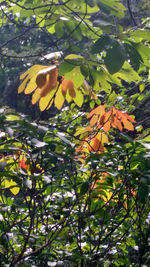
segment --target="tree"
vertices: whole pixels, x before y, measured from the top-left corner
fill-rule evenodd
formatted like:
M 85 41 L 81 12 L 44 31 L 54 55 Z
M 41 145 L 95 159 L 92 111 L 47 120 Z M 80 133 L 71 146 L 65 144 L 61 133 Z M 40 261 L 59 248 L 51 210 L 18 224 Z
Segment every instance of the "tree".
M 14 27 L 15 35 L 1 47 L 1 54 L 4 58 L 8 56 L 21 59 L 24 65 L 19 72 L 26 71 L 20 75 L 21 82 L 17 92 L 32 95 L 32 104 L 38 104 L 41 111 L 57 108 L 54 116 L 47 121 L 33 121 L 28 117 L 3 108 L 0 114 L 1 131 L 0 135 L 1 159 L 0 163 L 1 173 L 0 198 L 1 204 L 0 227 L 1 232 L 0 241 L 0 257 L 2 266 L 64 266 L 68 264 L 76 266 L 149 266 L 150 261 L 149 246 L 149 166 L 150 162 L 149 153 L 149 138 L 148 129 L 144 130 L 136 117 L 128 114 L 136 112 L 136 107 L 148 92 L 149 83 L 150 51 L 149 43 L 150 39 L 149 19 L 141 19 L 135 27 L 135 20 L 130 1 L 127 1 L 130 16 L 133 26 L 126 28 L 124 24 L 126 8 L 119 0 L 98 0 L 94 2 L 84 0 L 62 1 L 33 1 L 27 0 L 15 2 L 11 0 L 5 2 L 1 1 L 2 29 L 7 25 Z M 28 53 L 22 54 L 23 45 L 19 52 L 17 46 L 15 55 L 5 48 L 14 40 L 19 40 L 24 43 L 25 33 L 29 34 L 31 30 L 35 35 L 41 31 L 39 41 L 46 34 L 50 40 L 42 44 L 43 51 L 34 54 L 33 50 L 27 49 Z M 32 42 L 31 35 L 26 39 L 26 45 Z

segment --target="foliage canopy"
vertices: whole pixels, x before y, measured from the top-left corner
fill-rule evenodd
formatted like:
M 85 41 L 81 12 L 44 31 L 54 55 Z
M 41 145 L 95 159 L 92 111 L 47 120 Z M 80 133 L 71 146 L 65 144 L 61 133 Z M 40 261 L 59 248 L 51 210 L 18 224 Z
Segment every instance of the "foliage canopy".
M 20 72 L 20 84 L 17 93 L 32 94 L 32 104 L 39 106 L 40 111 L 49 110 L 54 110 L 53 116 L 46 121 L 32 121 L 29 117 L 6 108 L 0 108 L 0 148 L 1 152 L 0 167 L 0 261 L 3 266 L 17 267 L 49 266 L 149 266 L 150 262 L 149 242 L 150 234 L 150 209 L 149 205 L 150 165 L 149 144 L 150 140 L 149 129 L 144 129 L 136 114 L 136 106 L 149 95 L 150 70 L 150 19 L 146 18 L 136 21 L 129 0 L 127 7 L 121 0 L 97 0 L 93 1 L 85 0 L 56 0 L 50 1 L 40 0 L 28 0 L 18 1 L 9 0 L 0 2 L 0 24 L 3 32 L 13 27 L 14 36 L 4 42 L 1 46 L 0 54 L 2 58 L 2 66 L 5 67 L 5 59 L 14 60 L 23 63 L 15 68 Z M 124 22 L 128 14 L 131 18 L 131 24 L 127 27 Z M 36 37 L 40 45 L 32 43 L 32 33 Z M 16 41 L 20 43 L 18 47 L 12 45 Z

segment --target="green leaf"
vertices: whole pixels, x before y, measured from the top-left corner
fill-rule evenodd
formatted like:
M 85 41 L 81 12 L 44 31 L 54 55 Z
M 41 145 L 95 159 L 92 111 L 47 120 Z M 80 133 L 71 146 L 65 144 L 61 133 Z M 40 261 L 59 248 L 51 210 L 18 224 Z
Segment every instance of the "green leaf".
M 80 194 L 81 196 L 86 194 L 89 188 L 89 181 L 88 183 L 87 181 L 83 183 L 80 190 Z
M 113 15 L 120 17 L 124 17 L 124 13 L 126 9 L 124 5 L 120 3 L 120 0 L 97 0 L 97 2 L 100 8 L 101 9 L 105 12 L 109 14 L 110 12 Z
M 95 53 L 100 53 L 105 50 L 108 50 L 112 44 L 113 43 L 113 39 L 108 36 L 103 36 L 97 40 L 92 47 L 92 52 Z
M 64 58 L 66 59 L 64 60 L 68 60 L 71 59 L 69 60 L 76 59 L 74 60 L 79 59 L 83 60 L 84 58 L 85 57 L 75 54 L 70 54 Z
M 111 88 L 112 88 L 110 83 L 111 81 L 111 80 L 108 75 L 105 74 L 102 70 L 98 71 L 97 71 L 93 69 L 93 71 L 91 68 L 90 72 L 92 77 L 91 78 L 94 84 L 93 83 L 94 90 L 97 90 L 95 91 L 100 92 L 100 90 L 107 92 L 105 93 L 110 93 Z
M 83 76 L 86 78 L 88 77 L 88 72 L 89 72 L 88 68 L 89 67 L 84 64 L 83 63 L 80 67 L 80 70 Z
M 117 42 L 113 42 L 112 48 L 108 49 L 106 56 L 104 59 L 104 62 L 108 70 L 111 74 L 113 74 L 119 71 L 124 63 L 126 58 L 126 53 L 124 47 Z
M 75 88 L 79 88 L 83 83 L 85 79 L 85 77 L 81 74 L 80 69 L 81 68 L 78 67 L 74 68 L 73 73 L 75 73 L 75 75 L 72 75 L 72 77 L 73 83 Z
M 131 66 L 126 60 L 125 62 L 121 69 L 117 73 L 113 74 L 113 77 L 122 79 L 128 82 L 128 83 L 135 82 L 139 82 L 141 81 L 141 77 L 138 74 Z
M 140 63 L 144 61 L 143 60 L 141 56 L 135 48 L 134 46 L 134 42 L 132 45 L 127 43 L 125 43 L 124 46 L 126 51 L 128 55 L 128 58 L 131 60 L 133 64 L 135 64 L 136 69 L 138 69 L 140 64 L 142 64 Z
M 55 24 L 52 24 L 54 25 L 47 27 L 49 26 L 46 27 L 47 31 L 51 34 L 54 34 L 55 32 Z
M 65 73 L 72 71 L 75 67 L 74 65 L 68 62 L 63 62 L 59 67 L 59 75 L 63 76 Z
M 148 193 L 148 186 L 144 185 L 140 187 L 138 194 L 138 200 L 142 203 L 144 204 L 146 199 L 147 199 Z
M 141 43 L 137 43 L 139 44 L 135 44 L 134 46 L 142 58 L 145 65 L 149 67 L 150 67 L 150 61 L 149 63 L 150 57 L 150 47 L 147 46 Z
M 64 34 L 64 24 L 62 20 L 61 20 L 55 23 L 55 31 L 58 37 L 61 38 Z
M 150 41 L 150 30 L 148 29 L 137 29 L 137 30 L 132 32 L 130 36 L 136 41 L 139 42 L 142 40 L 146 40 Z

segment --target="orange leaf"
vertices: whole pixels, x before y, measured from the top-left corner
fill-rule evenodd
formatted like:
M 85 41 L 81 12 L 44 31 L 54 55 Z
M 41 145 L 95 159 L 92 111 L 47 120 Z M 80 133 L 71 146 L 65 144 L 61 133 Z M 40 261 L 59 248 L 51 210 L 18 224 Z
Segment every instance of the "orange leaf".
M 26 164 L 27 160 L 27 159 L 23 157 L 24 158 L 20 158 L 19 161 L 19 167 L 24 169 L 27 170 L 29 169 L 29 164 Z
M 92 152 L 97 152 L 99 149 L 101 144 L 99 140 L 97 138 L 93 138 L 90 143 L 88 147 L 89 151 Z
M 130 191 L 133 196 L 136 196 L 136 193 L 131 187 Z
M 93 116 L 94 114 L 102 116 L 105 112 L 105 109 L 106 105 L 101 105 L 97 107 L 90 112 L 87 116 L 87 118 L 89 118 Z
M 58 79 L 58 70 L 56 67 L 54 70 L 53 68 L 50 72 L 50 81 L 51 89 L 55 87 L 57 83 Z
M 103 128 L 104 132 L 108 132 L 110 130 L 110 126 L 111 126 L 109 121 L 108 121 L 104 124 Z
M 136 123 L 136 121 L 130 116 L 126 113 L 124 113 L 119 111 L 117 112 L 121 115 L 119 116 L 126 117 L 126 119 L 132 121 L 134 123 Z
M 92 127 L 96 124 L 97 120 L 97 116 L 94 114 L 91 119 L 90 122 L 90 126 Z
M 125 119 L 123 119 L 122 122 L 123 124 L 125 129 L 132 131 L 134 131 L 134 127 L 132 123 Z
M 43 86 L 43 87 L 40 88 L 40 96 L 43 97 L 47 95 L 51 90 L 52 89 L 56 86 L 58 77 L 58 72 L 57 68 L 55 68 L 51 70 L 50 69 L 49 73 L 46 74 L 46 78 L 44 78 L 44 76 L 43 75 L 45 74 L 40 74 L 37 76 L 36 83 L 37 81 L 40 85 L 40 87 L 43 83 L 45 79 L 45 81 L 45 82 Z M 38 78 L 40 76 L 39 80 Z
M 68 80 L 67 81 L 64 77 L 62 83 L 62 91 L 65 96 L 68 89 L 69 93 L 69 95 L 73 98 L 75 98 L 76 94 L 74 89 L 74 85 L 72 79 Z

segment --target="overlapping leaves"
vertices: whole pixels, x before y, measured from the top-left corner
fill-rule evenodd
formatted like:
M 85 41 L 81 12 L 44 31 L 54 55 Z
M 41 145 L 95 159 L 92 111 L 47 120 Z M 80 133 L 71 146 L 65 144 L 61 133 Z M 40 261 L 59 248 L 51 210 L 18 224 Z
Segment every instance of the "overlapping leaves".
M 68 79 L 65 76 L 59 77 L 58 73 L 58 69 L 56 65 L 46 66 L 39 65 L 35 65 L 22 75 L 21 74 L 20 79 L 24 81 L 22 83 L 18 89 L 18 93 L 25 92 L 23 93 L 28 94 L 33 93 L 32 98 L 32 104 L 39 102 L 39 106 L 41 111 L 46 110 L 44 109 L 48 109 L 52 106 L 53 102 L 57 109 L 61 109 L 63 105 L 65 100 L 69 102 L 73 100 L 78 106 L 82 106 L 83 102 L 83 95 L 88 93 L 88 89 L 87 84 L 84 80 L 84 78 L 79 69 L 79 67 L 74 68 L 70 75 Z
M 84 153 L 79 156 L 80 160 L 83 164 L 85 157 L 86 159 L 86 155 L 92 152 L 98 153 L 102 153 L 106 150 L 104 144 L 109 142 L 108 138 L 106 134 L 112 128 L 119 129 L 117 130 L 123 131 L 124 129 L 132 131 L 134 130 L 134 125 L 132 124 L 137 122 L 130 116 L 126 113 L 122 112 L 118 110 L 114 107 L 111 107 L 107 112 L 106 110 L 107 106 L 105 105 L 101 105 L 91 111 L 87 116 L 88 119 L 90 119 L 90 125 L 87 127 L 82 127 L 77 130 L 75 134 L 75 136 L 79 136 L 80 134 L 81 139 L 78 146 L 76 150 L 76 152 L 82 152 Z

